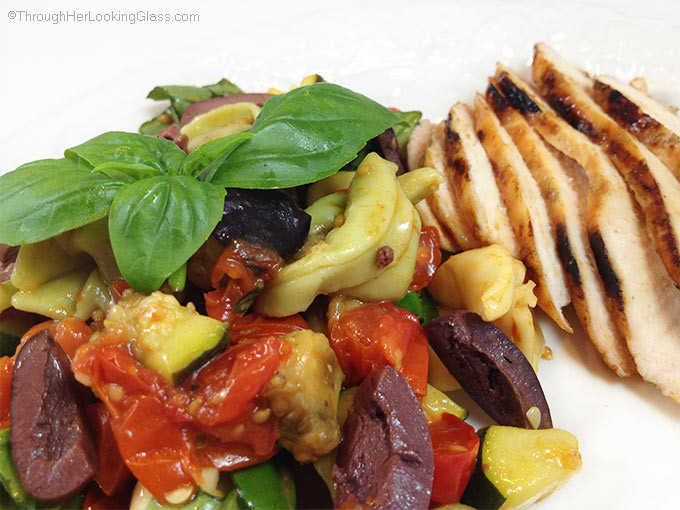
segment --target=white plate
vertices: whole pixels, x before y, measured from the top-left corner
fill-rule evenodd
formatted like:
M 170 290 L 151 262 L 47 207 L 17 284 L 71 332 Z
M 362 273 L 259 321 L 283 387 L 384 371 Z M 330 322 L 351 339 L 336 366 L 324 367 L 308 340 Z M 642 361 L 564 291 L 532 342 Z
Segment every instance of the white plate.
M 546 41 L 588 71 L 609 73 L 625 79 L 646 75 L 653 95 L 670 104 L 680 104 L 680 14 L 676 2 L 572 2 L 495 2 L 407 1 L 401 0 L 364 2 L 345 0 L 326 4 L 318 1 L 222 3 L 221 7 L 194 2 L 163 2 L 143 6 L 125 1 L 98 8 L 82 1 L 70 1 L 63 13 L 135 14 L 138 19 L 156 13 L 198 13 L 201 21 L 184 23 L 124 22 L 29 22 L 10 19 L 9 7 L 0 11 L 0 105 L 4 121 L 0 125 L 0 147 L 3 172 L 29 160 L 59 156 L 63 149 L 109 129 L 134 130 L 161 107 L 143 98 L 154 85 L 172 83 L 211 83 L 225 75 L 247 90 L 264 90 L 273 84 L 284 89 L 313 72 L 400 109 L 420 109 L 431 119 L 443 118 L 454 101 L 470 101 L 500 59 L 525 74 L 535 41 Z M 547 340 L 554 353 L 553 361 L 542 363 L 539 375 L 551 406 L 555 426 L 571 431 L 579 438 L 584 468 L 563 489 L 535 507 L 541 510 L 584 508 L 600 509 L 677 508 L 677 497 L 672 495 L 678 472 L 676 455 L 680 454 L 680 407 L 640 380 L 620 380 L 607 370 L 581 332 L 566 336 L 544 321 Z M 59 12 L 47 2 L 10 6 L 43 16 Z

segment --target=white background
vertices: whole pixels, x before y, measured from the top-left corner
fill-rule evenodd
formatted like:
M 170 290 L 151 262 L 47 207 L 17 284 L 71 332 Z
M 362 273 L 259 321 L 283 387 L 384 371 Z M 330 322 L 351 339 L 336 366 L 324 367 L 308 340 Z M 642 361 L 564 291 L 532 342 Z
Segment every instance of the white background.
M 589 72 L 603 72 L 627 79 L 646 75 L 653 95 L 665 102 L 680 105 L 680 5 L 674 1 L 575 2 L 499 1 L 320 1 L 265 2 L 261 1 L 181 2 L 61 2 L 61 11 L 101 13 L 197 13 L 201 21 L 191 23 L 115 22 L 90 23 L 20 21 L 18 12 L 12 21 L 9 11 L 51 14 L 59 11 L 52 3 L 8 0 L 0 8 L 0 173 L 31 160 L 59 156 L 64 149 L 106 130 L 136 130 L 140 123 L 162 109 L 144 96 L 155 84 L 206 84 L 226 76 L 248 91 L 263 91 L 273 85 L 285 89 L 312 71 L 400 109 L 420 109 L 431 119 L 443 118 L 454 101 L 470 101 L 500 59 L 525 74 L 534 42 L 546 41 Z M 539 510 L 680 508 L 674 489 L 678 484 L 680 445 L 680 406 L 637 379 L 622 381 L 605 368 L 582 334 L 564 335 L 544 322 L 548 343 L 554 352 L 554 360 L 542 364 L 539 375 L 550 404 L 555 426 L 569 430 L 579 438 L 584 467 L 566 487 L 535 507 Z

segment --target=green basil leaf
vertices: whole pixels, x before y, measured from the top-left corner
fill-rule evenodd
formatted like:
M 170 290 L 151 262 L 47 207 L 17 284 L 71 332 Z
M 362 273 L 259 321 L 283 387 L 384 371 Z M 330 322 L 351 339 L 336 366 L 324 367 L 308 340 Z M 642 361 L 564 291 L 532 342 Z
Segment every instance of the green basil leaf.
M 406 160 L 406 149 L 409 137 L 419 122 L 422 116 L 422 112 L 418 111 L 409 111 L 407 112 L 395 112 L 402 120 L 393 127 L 393 128 L 398 144 L 402 158 Z
M 285 94 L 273 97 L 268 100 L 250 130 L 256 136 L 237 148 L 215 174 L 213 182 L 228 187 L 253 188 L 284 188 L 312 182 L 331 175 L 353 159 L 369 140 L 400 121 L 399 117 L 393 112 L 364 96 L 337 85 L 326 83 L 317 83 L 312 85 L 297 88 Z
M 174 123 L 176 121 L 173 109 L 169 107 L 159 115 L 145 122 L 140 126 L 139 131 L 141 134 L 152 135 L 156 135 L 158 132 Z
M 99 172 L 122 182 L 133 182 L 142 179 L 159 175 L 163 175 L 161 171 L 157 169 L 150 168 L 146 166 L 131 164 L 124 164 L 116 162 L 110 162 L 99 165 L 92 170 L 94 172 Z
M 47 159 L 28 163 L 7 174 L 0 176 L 0 188 L 2 192 L 0 203 L 0 242 L 15 245 L 37 242 L 95 221 L 106 216 L 115 195 L 124 182 L 100 173 L 94 173 L 80 161 L 68 159 Z
M 222 78 L 220 81 L 212 85 L 207 85 L 203 87 L 210 90 L 213 94 L 213 96 L 219 96 L 221 97 L 236 94 L 243 93 L 243 90 L 233 83 L 226 78 Z
M 204 144 L 197 149 L 191 152 L 186 158 L 182 168 L 181 173 L 197 176 L 201 180 L 211 181 L 215 172 L 224 162 L 238 146 L 245 142 L 255 135 L 249 132 L 241 132 L 213 140 Z
M 217 83 L 200 87 L 196 86 L 177 85 L 157 86 L 148 93 L 147 98 L 155 100 L 170 100 L 173 112 L 171 113 L 175 118 L 178 123 L 185 108 L 190 104 L 194 102 L 218 96 L 225 96 L 243 92 L 240 88 L 228 80 L 223 78 Z
M 207 239 L 222 216 L 225 193 L 225 189 L 206 182 L 200 182 L 190 176 L 173 176 L 150 177 L 122 187 L 116 195 L 109 216 L 109 232 L 115 257 L 124 279 L 137 291 L 147 293 L 157 290 L 170 275 L 189 259 Z
M 66 150 L 65 155 L 69 158 L 79 158 L 94 167 L 113 162 L 158 170 L 163 173 L 177 173 L 187 155 L 174 143 L 164 138 L 134 133 L 111 131 L 93 138 L 79 145 Z

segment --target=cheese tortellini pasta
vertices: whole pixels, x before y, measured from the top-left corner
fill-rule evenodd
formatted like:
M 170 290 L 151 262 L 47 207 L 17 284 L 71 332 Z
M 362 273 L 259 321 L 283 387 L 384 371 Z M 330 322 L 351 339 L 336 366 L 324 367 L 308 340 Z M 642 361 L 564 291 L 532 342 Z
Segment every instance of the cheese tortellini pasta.
M 524 282 L 527 270 L 522 262 L 513 258 L 506 249 L 498 245 L 492 245 L 487 247 L 465 251 L 451 257 L 437 270 L 428 290 L 438 303 L 449 308 L 463 308 L 479 314 L 485 321 L 494 322 L 520 349 L 536 370 L 544 348 L 544 339 L 538 327 L 534 322 L 531 308 L 536 307 L 537 299 L 533 292 L 535 285 L 533 281 Z
M 398 300 L 405 294 L 413 275 L 421 227 L 420 217 L 396 176 L 396 166 L 372 152 L 361 163 L 352 179 L 347 192 L 323 196 L 306 210 L 312 217 L 309 243 L 305 246 L 299 259 L 284 267 L 262 292 L 256 302 L 256 310 L 267 315 L 278 317 L 290 315 L 307 309 L 317 295 L 341 292 L 345 295 L 364 300 Z M 420 201 L 441 183 L 431 169 L 421 169 L 420 174 L 424 179 L 409 178 L 409 195 Z

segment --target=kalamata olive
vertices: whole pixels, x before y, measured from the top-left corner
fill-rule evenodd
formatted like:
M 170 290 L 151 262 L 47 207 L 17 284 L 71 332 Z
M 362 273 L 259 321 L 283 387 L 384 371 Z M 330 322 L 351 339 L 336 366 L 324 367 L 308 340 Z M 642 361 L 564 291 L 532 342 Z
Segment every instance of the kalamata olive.
M 236 239 L 258 244 L 274 249 L 285 259 L 295 254 L 304 242 L 310 227 L 311 217 L 299 207 L 289 195 L 279 190 L 250 190 L 229 188 L 227 192 L 222 218 L 213 231 L 213 235 L 225 246 L 232 240 Z
M 499 329 L 492 323 L 486 322 L 478 315 L 472 312 L 457 310 L 433 320 L 423 327 L 430 344 L 443 363 L 464 389 L 498 424 L 527 428 L 552 428 L 552 423 L 549 408 L 539 381 L 531 365 L 516 345 Z
M 22 483 L 27 492 L 47 505 L 58 505 L 79 492 L 94 477 L 97 467 L 96 453 L 79 396 L 77 384 L 71 371 L 69 359 L 47 330 L 43 330 L 31 337 L 22 347 L 17 356 L 12 375 L 10 397 L 10 436 L 13 458 Z
M 195 102 L 186 107 L 181 118 L 181 126 L 184 126 L 193 120 L 197 116 L 216 108 L 228 104 L 232 104 L 242 102 L 251 102 L 256 104 L 261 107 L 273 95 L 265 93 L 246 93 L 242 94 L 234 94 L 222 97 L 215 97 Z
M 338 486 L 334 503 L 336 508 L 427 509 L 429 504 L 434 472 L 434 454 L 427 423 L 419 402 L 407 381 L 388 365 L 374 370 L 358 387 L 352 406 L 343 427 L 343 440 L 338 449 L 337 463 L 333 468 L 332 477 Z

